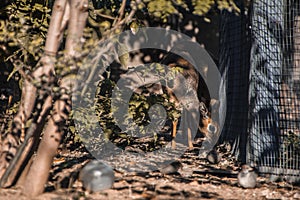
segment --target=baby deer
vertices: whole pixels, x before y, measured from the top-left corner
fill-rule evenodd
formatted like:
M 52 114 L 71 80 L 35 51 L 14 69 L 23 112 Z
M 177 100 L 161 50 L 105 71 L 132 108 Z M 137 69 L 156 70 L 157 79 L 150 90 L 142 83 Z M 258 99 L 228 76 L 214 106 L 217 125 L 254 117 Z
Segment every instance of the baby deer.
M 217 126 L 213 122 L 211 118 L 211 114 L 209 109 L 211 101 L 209 91 L 206 84 L 204 80 L 199 73 L 193 66 L 193 65 L 183 58 L 173 53 L 168 53 L 161 63 L 171 68 L 171 69 L 176 67 L 181 74 L 185 79 L 186 81 L 197 94 L 198 105 L 194 105 L 197 107 L 200 114 L 200 120 L 198 128 L 203 135 L 208 139 L 212 138 L 212 134 L 215 134 L 217 131 Z M 165 92 L 169 95 L 170 101 L 174 103 L 176 108 L 180 108 L 182 104 L 175 95 L 176 91 L 182 90 L 182 85 L 181 80 L 174 79 L 173 87 L 164 87 Z M 172 128 L 172 135 L 173 139 L 172 143 L 172 147 L 175 148 L 176 142 L 175 144 L 174 138 L 176 137 L 178 120 L 174 119 L 172 123 L 173 127 Z M 191 130 L 190 128 L 187 129 L 188 143 L 189 148 L 193 148 L 192 139 L 192 135 Z

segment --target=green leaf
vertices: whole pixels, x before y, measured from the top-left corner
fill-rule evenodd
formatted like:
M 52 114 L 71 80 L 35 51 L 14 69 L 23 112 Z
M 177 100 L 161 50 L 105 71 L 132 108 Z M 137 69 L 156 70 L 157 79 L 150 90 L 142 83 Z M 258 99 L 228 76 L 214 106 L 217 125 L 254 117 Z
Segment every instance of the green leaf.
M 76 130 L 75 126 L 69 126 L 69 130 L 72 131 L 70 132 L 74 134 Z

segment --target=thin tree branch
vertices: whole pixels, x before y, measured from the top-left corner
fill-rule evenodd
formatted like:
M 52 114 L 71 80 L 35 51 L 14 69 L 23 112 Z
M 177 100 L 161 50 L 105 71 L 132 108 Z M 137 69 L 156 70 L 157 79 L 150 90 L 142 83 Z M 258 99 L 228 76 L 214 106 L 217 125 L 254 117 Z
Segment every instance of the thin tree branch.
M 128 16 L 127 16 L 123 19 L 117 22 L 111 29 L 106 31 L 106 32 L 103 33 L 103 37 L 106 37 L 111 35 L 111 33 L 112 33 L 121 26 L 132 20 L 132 19 L 134 16 L 137 10 L 137 7 L 136 2 L 133 6 L 131 11 Z
M 123 18 L 125 11 L 126 4 L 127 0 L 122 0 L 122 2 L 119 12 L 118 22 L 119 21 Z
M 113 20 L 116 18 L 102 13 L 101 12 L 96 10 L 95 13 L 95 14 L 99 16 L 107 19 Z M 90 17 L 91 17 L 91 16 L 90 15 Z

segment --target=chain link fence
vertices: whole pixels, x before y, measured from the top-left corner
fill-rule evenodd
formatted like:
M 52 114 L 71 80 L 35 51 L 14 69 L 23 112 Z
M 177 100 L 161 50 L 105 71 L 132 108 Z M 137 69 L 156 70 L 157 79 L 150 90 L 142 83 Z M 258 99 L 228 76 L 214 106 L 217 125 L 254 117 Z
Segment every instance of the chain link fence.
M 272 181 L 283 179 L 290 182 L 300 182 L 300 176 L 300 82 L 300 68 L 299 64 L 300 54 L 300 7 L 298 1 L 290 0 L 254 0 L 251 2 L 235 1 L 242 11 L 239 15 L 225 11 L 221 13 L 220 32 L 220 52 L 219 67 L 227 89 L 227 115 L 220 142 L 228 142 L 232 145 L 233 153 L 238 156 L 240 161 L 256 167 L 260 173 L 269 174 Z

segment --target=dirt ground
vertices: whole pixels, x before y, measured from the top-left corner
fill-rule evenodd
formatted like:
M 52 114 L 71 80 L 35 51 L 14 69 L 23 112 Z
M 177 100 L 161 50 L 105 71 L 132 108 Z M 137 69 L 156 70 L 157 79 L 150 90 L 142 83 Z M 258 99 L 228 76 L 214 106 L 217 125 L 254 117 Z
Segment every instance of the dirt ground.
M 75 148 L 65 148 L 61 149 L 54 162 L 48 183 L 47 183 L 45 193 L 33 199 L 59 200 L 68 199 L 145 199 L 229 199 L 300 199 L 300 187 L 284 182 L 271 183 L 266 177 L 259 176 L 258 180 L 257 187 L 253 189 L 244 189 L 239 186 L 237 182 L 237 176 L 239 169 L 239 163 L 226 151 L 224 146 L 221 146 L 217 149 L 221 156 L 221 161 L 217 164 L 211 164 L 205 159 L 198 156 L 199 149 L 196 144 L 192 150 L 188 150 L 179 160 L 183 167 L 179 171 L 172 174 L 163 174 L 159 171 L 140 173 L 122 173 L 115 170 L 115 181 L 112 188 L 96 193 L 92 193 L 84 190 L 81 183 L 78 179 L 78 175 L 79 171 L 92 157 L 85 149 L 82 145 Z M 33 198 L 26 198 L 21 192 L 20 188 L 16 187 L 15 188 L 3 189 L 0 190 L 0 200 L 10 200 L 19 199 L 24 200 Z

